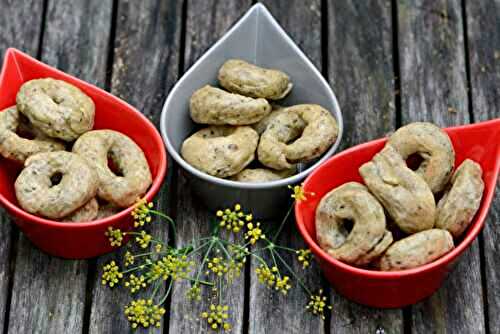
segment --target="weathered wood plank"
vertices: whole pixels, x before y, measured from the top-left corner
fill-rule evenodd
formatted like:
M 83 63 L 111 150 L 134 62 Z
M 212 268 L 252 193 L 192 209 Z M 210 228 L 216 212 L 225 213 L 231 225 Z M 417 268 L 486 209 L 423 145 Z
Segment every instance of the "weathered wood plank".
M 328 2 L 329 28 L 328 52 L 329 56 L 329 77 L 340 104 L 344 119 L 345 129 L 342 147 L 348 147 L 383 136 L 394 129 L 396 122 L 392 29 L 391 1 L 336 1 Z M 367 308 L 351 302 L 334 292 L 332 296 L 333 308 L 331 322 L 331 333 L 375 333 L 379 328 L 388 333 L 403 333 L 403 316 L 401 310 L 386 310 Z
M 250 0 L 240 1 L 222 1 L 212 0 L 208 1 L 196 0 L 187 2 L 186 34 L 185 36 L 184 71 L 191 66 L 246 10 L 251 4 Z M 180 246 L 191 241 L 196 238 L 210 236 L 209 221 L 215 216 L 206 210 L 190 190 L 188 181 L 182 172 L 178 170 L 177 215 L 177 223 L 178 221 L 176 244 Z M 192 302 L 187 299 L 185 293 L 190 286 L 187 282 L 175 283 L 172 295 L 169 333 L 204 333 L 209 331 L 207 322 L 200 319 L 201 313 L 207 310 L 212 303 L 216 303 L 210 296 L 207 288 L 203 289 L 202 300 L 198 302 Z M 244 301 L 244 275 L 240 275 L 223 294 L 223 300 L 229 307 L 233 333 L 242 333 Z M 192 258 L 199 266 L 202 262 L 201 255 L 194 255 Z
M 46 255 L 29 243 L 22 234 L 18 246 L 9 322 L 10 333 L 43 332 L 68 332 L 77 333 L 82 331 L 87 273 L 87 261 L 71 261 L 59 259 Z M 100 60 L 99 55 L 107 53 L 107 39 L 111 20 L 110 1 L 100 1 L 84 2 L 63 2 L 49 1 L 47 11 L 46 24 L 41 53 L 41 60 L 88 81 L 104 83 L 105 77 L 105 61 Z
M 7 48 L 11 47 L 15 47 L 31 55 L 36 56 L 38 52 L 42 18 L 43 6 L 43 2 L 38 0 L 32 1 L 17 1 L 1 0 L 0 23 L 2 27 L 0 30 L 0 62 L 3 62 L 3 56 Z M 0 328 L 4 328 L 5 319 L 8 318 L 7 311 L 8 295 L 9 284 L 12 278 L 11 273 L 15 263 L 15 257 L 11 258 L 12 247 L 15 247 L 12 236 L 17 237 L 17 230 L 3 209 L 0 209 L 0 237 L 2 241 L 0 249 Z M 22 24 L 29 19 L 31 24 Z
M 441 126 L 468 123 L 469 119 L 462 10 L 460 1 L 443 0 L 435 1 L 410 1 L 404 0 L 398 2 L 399 52 L 401 83 L 402 120 L 404 124 L 413 121 L 431 121 Z M 483 309 L 483 302 L 478 242 L 476 241 L 467 253 L 463 255 L 455 270 L 437 293 L 427 300 L 414 306 L 411 328 L 414 333 L 431 332 L 468 333 L 484 332 L 485 328 Z
M 466 1 L 467 34 L 472 107 L 473 115 L 476 122 L 500 117 L 500 1 L 496 0 L 489 1 Z M 483 234 L 484 242 L 484 255 L 485 275 L 483 279 L 486 284 L 486 303 L 488 307 L 489 333 L 500 333 L 500 291 L 498 287 L 500 283 L 500 259 L 498 255 L 500 251 L 500 187 L 496 186 L 496 193 Z
M 167 1 L 155 0 L 141 1 L 125 0 L 118 3 L 117 20 L 112 79 L 111 84 L 111 92 L 129 102 L 154 122 L 158 128 L 162 105 L 167 93 L 177 78 L 179 59 L 179 48 L 181 27 L 182 5 L 181 1 Z M 100 280 L 103 265 L 125 251 L 122 249 L 116 253 L 101 257 L 97 262 L 97 274 L 95 278 L 89 329 L 89 333 L 127 333 L 133 331 L 123 313 L 124 307 L 132 298 L 122 285 L 119 289 L 110 289 L 101 285 Z M 168 212 L 168 201 L 167 190 L 170 186 L 166 181 L 155 201 L 157 206 L 160 211 Z M 159 222 L 152 225 L 149 230 L 154 236 L 163 240 L 167 240 L 168 234 L 168 226 Z M 155 331 L 161 332 L 164 326 L 162 322 L 162 328 Z
M 252 260 L 251 265 L 250 290 L 249 311 L 249 333 L 324 333 L 324 325 L 323 321 L 306 312 L 305 308 L 310 298 L 290 274 L 283 272 L 290 277 L 292 288 L 286 296 L 259 283 L 255 270 L 259 267 L 260 263 Z M 293 1 L 264 1 L 264 3 L 287 32 L 308 56 L 321 72 L 322 66 L 321 29 L 321 0 L 308 1 Z M 292 269 L 299 275 L 309 289 L 314 292 L 322 286 L 322 281 L 319 270 L 316 265 L 304 271 L 296 259 L 296 254 L 280 251 L 281 256 L 292 265 Z M 305 248 L 304 244 L 295 227 L 295 222 L 292 214 L 281 234 L 278 241 L 280 245 L 295 248 Z M 262 255 L 268 264 L 273 263 L 270 255 L 266 253 Z M 281 221 L 265 222 L 265 224 L 273 225 L 275 230 Z M 281 215 L 285 216 L 286 207 Z M 274 321 L 265 321 L 271 317 Z

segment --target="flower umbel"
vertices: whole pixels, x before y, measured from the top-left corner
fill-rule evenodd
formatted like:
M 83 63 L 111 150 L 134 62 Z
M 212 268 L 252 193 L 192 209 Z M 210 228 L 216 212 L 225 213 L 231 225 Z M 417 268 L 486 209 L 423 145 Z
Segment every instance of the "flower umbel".
M 131 265 L 134 264 L 134 258 L 133 254 L 129 251 L 126 251 L 125 255 L 124 256 L 124 266 L 126 267 Z
M 160 322 L 162 317 L 165 313 L 165 309 L 157 305 L 153 305 L 152 299 L 139 299 L 130 302 L 130 304 L 125 307 L 125 314 L 128 320 L 131 324 L 132 328 L 136 328 L 139 326 L 146 328 L 153 326 L 160 327 Z
M 276 281 L 275 285 L 275 289 L 280 291 L 281 292 L 285 295 L 286 295 L 291 286 L 289 283 L 290 279 L 288 276 L 283 276 L 282 278 L 278 278 Z
M 323 291 L 321 288 L 318 293 L 319 294 L 314 294 L 310 296 L 310 300 L 305 309 L 309 311 L 313 314 L 319 316 L 324 320 L 325 318 L 324 311 L 325 313 L 325 308 L 329 309 L 333 309 L 331 305 L 327 305 L 326 302 L 327 298 L 323 295 Z
M 129 277 L 129 281 L 125 282 L 125 286 L 130 289 L 131 293 L 134 293 L 141 289 L 146 287 L 145 277 L 141 274 L 138 278 L 133 274 L 132 273 Z
M 278 271 L 277 267 L 274 267 L 270 268 L 266 265 L 260 265 L 255 271 L 257 275 L 257 277 L 260 283 L 264 284 L 271 288 L 275 285 L 276 279 L 276 273 L 278 273 Z
M 254 245 L 259 239 L 265 239 L 266 236 L 260 228 L 260 223 L 256 223 L 255 225 L 251 222 L 247 224 L 247 230 L 248 230 L 245 235 L 245 239 L 249 239 L 250 244 Z
M 238 233 L 244 227 L 245 223 L 251 221 L 253 218 L 251 214 L 246 214 L 241 211 L 241 205 L 237 203 L 234 207 L 234 211 L 228 208 L 223 211 L 221 210 L 217 211 L 216 215 L 221 219 L 219 226 L 226 229 L 231 231 L 234 233 Z
M 201 317 L 206 320 L 211 329 L 216 330 L 221 329 L 227 331 L 231 329 L 231 324 L 227 320 L 229 317 L 229 307 L 226 305 L 217 305 L 211 304 L 209 310 L 202 313 Z
M 108 285 L 112 287 L 118 283 L 121 278 L 123 278 L 123 274 L 120 272 L 119 268 L 116 264 L 115 261 L 111 261 L 111 262 L 105 265 L 103 269 L 102 279 L 101 281 L 103 285 Z
M 148 283 L 161 278 L 166 281 L 170 276 L 173 280 L 186 279 L 191 269 L 194 265 L 194 261 L 188 261 L 186 255 L 178 256 L 173 254 L 169 254 L 162 258 L 153 264 L 152 268 L 149 274 Z
M 306 192 L 303 187 L 303 185 L 297 185 L 293 186 L 293 187 L 289 185 L 288 188 L 293 190 L 293 192 L 291 196 L 294 200 L 299 202 L 302 201 L 306 200 L 308 195 L 314 195 L 314 193 L 312 192 Z
M 145 199 L 140 199 L 137 203 L 132 212 L 133 213 L 131 213 L 134 219 L 134 224 L 135 228 L 144 226 L 145 223 L 147 223 L 151 222 L 151 217 L 150 212 L 153 207 L 153 203 L 145 201 L 147 200 Z
M 124 233 L 119 229 L 113 229 L 113 227 L 109 226 L 107 231 L 105 233 L 106 237 L 107 236 L 111 246 L 114 247 L 120 247 L 122 244 Z
M 150 242 L 151 242 L 152 236 L 148 234 L 144 231 L 140 231 L 140 236 L 136 237 L 136 241 L 137 241 L 141 248 L 146 248 L 148 247 Z
M 300 249 L 296 251 L 298 261 L 302 264 L 303 269 L 305 269 L 310 265 L 311 255 L 311 251 L 308 249 Z
M 195 284 L 187 291 L 186 295 L 189 300 L 200 301 L 201 299 L 201 289 L 199 285 L 200 284 Z

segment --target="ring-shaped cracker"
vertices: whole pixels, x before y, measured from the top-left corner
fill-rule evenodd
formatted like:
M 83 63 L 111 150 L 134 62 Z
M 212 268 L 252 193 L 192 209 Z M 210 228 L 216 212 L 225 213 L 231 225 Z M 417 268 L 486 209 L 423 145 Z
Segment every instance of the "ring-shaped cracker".
M 451 188 L 446 191 L 438 203 L 437 208 L 436 228 L 447 229 L 456 239 L 460 236 L 470 224 L 480 205 L 484 189 L 484 183 L 482 179 L 482 170 L 479 164 L 467 158 L 456 170 L 451 180 Z
M 365 186 L 356 182 L 349 182 L 332 190 L 322 198 L 316 210 L 316 234 L 319 245 L 333 257 L 341 261 L 352 264 L 361 265 L 367 264 L 384 250 L 374 251 L 386 235 L 386 222 L 383 208 L 375 198 L 370 194 Z M 346 221 L 353 221 L 352 231 L 348 231 L 345 226 Z
M 293 86 L 288 75 L 282 71 L 271 69 L 263 68 L 238 59 L 230 59 L 223 64 L 218 73 L 218 79 L 222 87 L 231 92 L 240 94 L 246 96 L 257 98 L 263 98 L 275 100 L 284 98 L 291 90 Z
M 56 152 L 40 153 L 29 157 L 25 163 L 25 167 L 21 172 L 15 183 L 15 190 L 18 202 L 23 209 L 33 214 L 53 219 L 63 218 L 81 207 L 96 195 L 98 182 L 96 174 L 86 161 L 76 154 L 69 152 L 60 151 Z M 58 176 L 60 180 L 54 181 Z
M 211 175 L 222 178 L 231 176 L 236 174 L 243 170 L 254 158 L 257 145 L 259 138 L 257 132 L 249 126 L 241 126 L 237 127 L 227 126 L 211 126 L 195 133 L 183 142 L 181 150 L 182 157 L 191 165 L 199 170 Z
M 415 122 L 402 127 L 389 137 L 388 143 L 392 145 L 405 160 L 410 156 L 417 153 L 423 160 L 418 168 L 415 172 L 421 175 L 430 187 L 432 192 L 436 193 L 444 189 L 450 178 L 454 165 L 455 155 L 453 147 L 449 137 L 442 129 L 432 123 L 420 122 Z
M 20 114 L 15 106 L 13 106 L 0 112 L 0 153 L 3 157 L 22 163 L 30 156 L 38 153 L 58 151 L 65 149 L 64 145 L 56 140 L 49 138 L 33 129 Z M 34 136 L 34 139 L 23 138 L 17 133 L 22 131 Z
M 69 215 L 61 219 L 61 221 L 66 222 L 89 222 L 96 219 L 99 210 L 99 206 L 98 201 L 93 197 L 91 200 L 75 211 Z
M 436 213 L 436 207 L 434 197 L 429 187 L 424 179 L 407 167 L 406 163 L 398 153 L 391 145 L 387 144 L 382 150 L 373 157 L 372 161 L 365 163 L 359 168 L 359 172 L 370 191 L 380 202 L 400 229 L 406 233 L 414 233 L 432 228 L 434 224 Z
M 206 85 L 193 93 L 190 100 L 190 112 L 192 120 L 197 123 L 215 125 L 247 125 L 255 123 L 259 121 L 271 112 L 271 106 L 266 100 L 261 98 L 257 99 L 227 92 L 221 89 Z
M 93 128 L 95 113 L 95 108 L 93 100 L 76 87 L 63 81 L 49 78 L 31 80 L 25 83 L 21 87 L 16 98 L 17 106 L 20 112 L 24 114 L 37 129 L 39 129 L 48 136 L 68 141 L 74 140 L 87 131 Z
M 119 132 L 111 130 L 94 130 L 83 134 L 75 143 L 73 147 L 73 152 L 80 155 L 96 170 L 99 180 L 98 197 L 103 199 L 120 207 L 127 207 L 131 205 L 146 192 L 152 181 L 152 177 L 148 163 L 142 150 L 134 141 L 127 136 Z M 117 170 L 117 175 L 112 171 L 108 165 L 108 159 L 112 161 Z

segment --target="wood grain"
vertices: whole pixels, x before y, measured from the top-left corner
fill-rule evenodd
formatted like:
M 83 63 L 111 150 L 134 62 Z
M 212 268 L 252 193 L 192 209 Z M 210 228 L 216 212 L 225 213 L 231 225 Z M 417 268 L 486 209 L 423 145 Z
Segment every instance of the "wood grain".
M 230 27 L 250 6 L 250 0 L 240 1 L 195 0 L 187 2 L 187 9 L 184 60 L 184 71 L 188 69 L 201 55 L 227 31 Z M 198 238 L 210 236 L 210 221 L 215 215 L 203 207 L 201 202 L 191 191 L 188 180 L 185 174 L 178 170 L 177 214 L 177 232 L 176 245 L 180 246 Z M 171 315 L 169 333 L 204 333 L 209 331 L 207 322 L 200 319 L 201 313 L 209 308 L 210 304 L 217 302 L 210 298 L 210 293 L 207 288 L 202 288 L 203 293 L 201 302 L 190 302 L 185 295 L 190 285 L 184 281 L 174 284 L 171 303 Z M 235 280 L 223 294 L 223 302 L 229 306 L 232 327 L 231 333 L 243 333 L 244 287 L 245 276 L 241 276 Z M 202 262 L 201 255 L 194 255 L 193 259 L 199 266 Z
M 476 122 L 500 117 L 500 1 L 496 0 L 488 1 L 466 1 L 468 56 L 470 75 L 472 110 Z M 500 251 L 500 186 L 497 185 L 495 195 L 483 233 L 484 247 L 484 267 L 485 275 L 484 279 L 486 290 L 487 317 L 489 329 L 489 333 L 500 333 L 500 292 L 499 288 L 500 282 L 500 259 L 498 255 Z
M 431 121 L 441 126 L 447 126 L 470 122 L 468 104 L 462 9 L 460 1 L 441 0 L 437 1 L 398 1 L 399 53 L 401 84 L 402 120 L 404 124 L 414 121 Z M 482 333 L 485 329 L 482 289 L 480 283 L 481 275 L 478 242 L 475 242 L 467 252 L 463 254 L 457 266 L 445 283 L 432 297 L 421 303 L 414 306 L 411 328 L 414 333 L 431 332 L 468 333 Z
M 111 84 L 111 92 L 129 102 L 149 118 L 159 127 L 159 118 L 164 100 L 168 91 L 177 78 L 179 58 L 179 48 L 181 25 L 181 1 L 162 1 L 158 0 L 138 1 L 129 1 L 120 1 L 117 10 L 116 36 L 114 48 L 113 70 Z M 126 289 L 122 286 L 115 290 L 101 285 L 100 280 L 103 265 L 124 253 L 124 248 L 117 253 L 101 257 L 97 260 L 97 275 L 94 279 L 94 285 L 89 333 L 124 333 L 133 332 L 123 312 L 125 306 L 134 298 L 143 298 L 151 293 L 151 288 L 142 295 L 131 297 Z M 157 221 L 148 228 L 149 232 L 161 240 L 168 240 L 168 225 Z M 169 186 L 166 181 L 155 200 L 157 209 L 168 213 L 168 201 L 167 190 Z M 161 332 L 164 326 L 162 321 L 162 327 L 155 332 Z M 140 332 L 149 332 L 149 330 L 140 330 Z
M 85 302 L 85 291 L 87 275 L 87 262 L 62 260 L 46 255 L 32 245 L 22 234 L 18 246 L 8 330 L 12 333 L 24 333 L 33 331 L 44 332 L 67 332 L 77 333 L 82 331 Z M 110 1 L 98 1 L 84 2 L 63 2 L 52 1 L 48 2 L 45 32 L 43 38 L 41 54 L 42 61 L 86 80 L 104 83 L 105 75 L 105 61 L 99 61 L 99 54 L 107 54 L 107 37 L 111 22 Z M 84 14 L 90 14 L 87 19 Z
M 309 296 L 299 285 L 290 273 L 283 271 L 284 275 L 290 276 L 292 288 L 286 296 L 266 286 L 259 282 L 255 271 L 261 264 L 252 258 L 251 265 L 250 288 L 249 313 L 249 333 L 324 333 L 324 321 L 306 312 L 305 307 L 309 300 Z M 295 42 L 306 54 L 320 71 L 322 70 L 321 23 L 321 0 L 306 1 L 267 1 L 263 2 L 274 16 Z M 296 254 L 285 251 L 278 251 L 288 263 L 292 264 L 292 268 L 311 291 L 315 292 L 323 286 L 320 271 L 316 265 L 304 270 L 296 258 Z M 278 240 L 278 244 L 293 248 L 305 248 L 304 244 L 295 227 L 295 221 L 292 214 Z M 276 230 L 280 223 L 280 218 L 275 221 L 264 222 L 268 229 Z M 271 267 L 272 261 L 270 254 L 266 251 L 262 256 Z M 281 216 L 285 215 L 287 206 L 285 205 Z M 271 317 L 274 321 L 265 321 Z M 283 269 L 283 264 L 278 266 Z
M 0 30 L 0 60 L 3 64 L 3 57 L 7 48 L 14 47 L 19 49 L 31 55 L 36 56 L 38 52 L 41 29 L 43 2 L 38 0 L 31 1 L 3 0 L 0 3 L 0 20 L 2 28 Z M 17 246 L 12 238 L 18 238 L 18 230 L 4 210 L 0 208 L 0 238 L 2 242 L 0 246 L 0 328 L 4 328 L 6 318 L 8 318 L 7 309 L 9 300 L 9 285 L 12 279 L 12 270 L 14 269 L 16 256 L 12 248 Z M 24 24 L 25 20 L 30 20 L 31 24 Z
M 366 141 L 381 137 L 394 130 L 396 122 L 396 116 L 393 53 L 393 35 L 391 17 L 391 1 L 346 1 L 328 2 L 329 37 L 328 42 L 329 68 L 329 79 L 336 94 L 343 114 L 345 127 L 342 147 L 346 148 Z M 381 330 L 387 333 L 403 333 L 403 315 L 401 310 L 386 310 L 369 308 L 358 305 L 333 292 L 332 299 L 333 308 L 330 326 L 330 333 L 374 333 Z

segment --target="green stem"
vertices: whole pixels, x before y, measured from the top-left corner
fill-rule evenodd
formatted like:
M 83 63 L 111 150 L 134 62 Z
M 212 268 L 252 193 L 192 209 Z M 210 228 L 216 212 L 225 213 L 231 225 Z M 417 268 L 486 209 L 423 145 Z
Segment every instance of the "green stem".
M 204 265 L 215 242 L 215 240 L 211 240 L 213 241 L 210 241 L 210 244 L 207 251 L 206 252 L 204 256 L 200 267 L 197 273 L 196 279 L 194 280 L 198 281 L 202 271 L 203 271 Z
M 310 291 L 292 269 L 279 254 L 279 253 L 276 252 L 276 255 L 278 258 L 280 260 L 290 273 L 297 281 L 301 287 L 305 290 L 308 295 L 311 295 L 312 293 Z
M 141 269 L 145 268 L 144 267 L 152 265 L 152 263 L 148 264 L 142 264 L 138 266 L 131 268 L 125 271 L 120 272 L 123 274 L 124 274 L 135 271 Z
M 216 285 L 212 282 L 205 281 L 201 280 L 197 280 L 192 278 L 186 278 L 186 280 L 189 280 L 187 281 L 198 283 L 209 286 L 213 286 Z
M 165 295 L 164 296 L 157 305 L 158 306 L 162 305 L 166 300 L 171 290 L 173 284 L 173 280 L 170 280 L 169 283 L 168 288 Z
M 275 267 L 278 268 L 278 267 L 274 254 L 275 252 L 273 248 L 271 247 L 270 246 L 269 251 L 270 253 Z M 277 273 L 279 278 L 281 279 L 281 275 L 279 270 L 279 268 Z
M 288 219 L 289 216 L 292 210 L 293 206 L 294 205 L 291 205 L 281 223 L 279 227 L 272 240 L 274 243 L 281 232 L 284 226 L 284 225 Z
M 172 227 L 173 234 L 174 240 L 176 237 L 176 228 L 175 223 L 172 218 L 167 215 L 164 214 L 164 213 L 154 210 L 150 210 L 148 211 L 159 216 L 167 220 L 167 221 Z
M 296 251 L 298 250 L 287 247 L 278 245 L 275 245 L 276 248 L 289 251 L 291 252 L 295 252 L 293 253 L 298 252 Z

